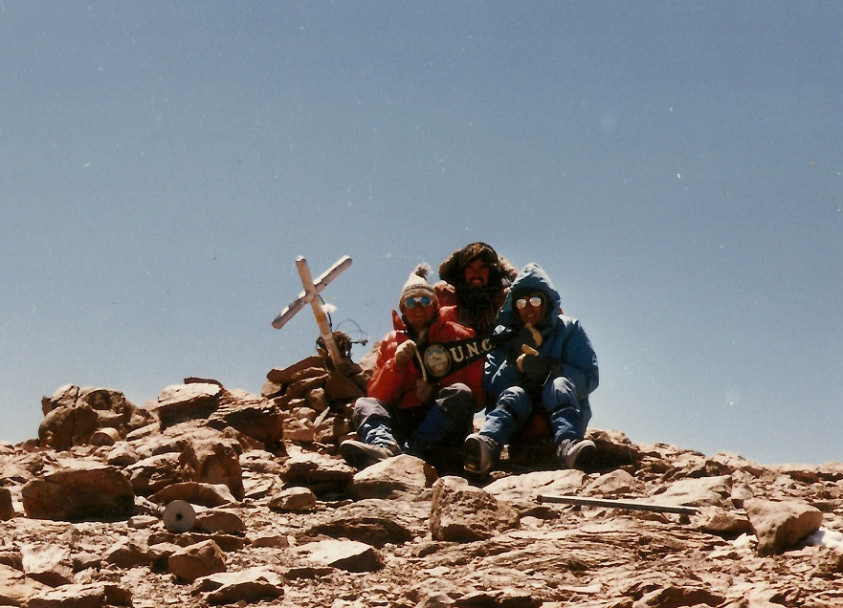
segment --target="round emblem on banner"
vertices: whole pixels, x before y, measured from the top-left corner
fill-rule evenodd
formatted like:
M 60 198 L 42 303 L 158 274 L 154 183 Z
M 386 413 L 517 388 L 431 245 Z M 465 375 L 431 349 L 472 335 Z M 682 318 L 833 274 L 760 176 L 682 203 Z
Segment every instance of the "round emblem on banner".
M 426 367 L 437 377 L 445 376 L 448 372 L 451 366 L 451 362 L 450 357 L 446 349 L 440 345 L 431 345 L 425 350 L 423 359 Z

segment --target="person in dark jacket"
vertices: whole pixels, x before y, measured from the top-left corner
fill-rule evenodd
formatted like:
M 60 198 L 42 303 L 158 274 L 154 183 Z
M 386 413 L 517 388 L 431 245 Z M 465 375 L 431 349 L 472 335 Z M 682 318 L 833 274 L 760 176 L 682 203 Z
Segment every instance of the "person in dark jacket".
M 442 308 L 439 314 L 444 318 L 472 328 L 478 337 L 484 338 L 490 335 L 495 328 L 497 316 L 505 300 L 507 288 L 517 273 L 517 269 L 508 261 L 502 257 L 488 244 L 481 242 L 473 242 L 454 252 L 440 264 L 438 271 L 441 282 L 436 286 Z
M 422 263 L 411 274 L 403 288 L 399 302 L 400 315 L 393 310 L 393 330 L 378 343 L 375 367 L 367 388 L 367 395 L 357 400 L 353 408 L 351 422 L 359 438 L 342 441 L 339 450 L 345 461 L 359 469 L 403 452 L 425 459 L 433 457 L 441 445 L 461 446 L 471 427 L 474 412 L 485 404 L 482 386 L 482 369 L 470 366 L 460 368 L 438 377 L 428 372 L 423 360 L 429 346 L 473 338 L 475 333 L 470 329 L 443 319 L 438 315 L 439 305 L 433 286 L 426 281 L 430 268 Z
M 545 415 L 557 447 L 556 452 L 560 465 L 567 468 L 586 466 L 595 449 L 594 443 L 583 438 L 591 415 L 589 396 L 597 387 L 599 380 L 597 357 L 588 337 L 578 320 L 562 313 L 560 296 L 547 274 L 538 264 L 530 263 L 520 271 L 512 284 L 499 316 L 493 338 L 496 348 L 486 357 L 483 384 L 494 407 L 488 413 L 480 431 L 467 436 L 465 443 L 465 470 L 471 473 L 485 475 L 497 462 L 502 448 L 517 433 L 523 430 L 537 410 Z

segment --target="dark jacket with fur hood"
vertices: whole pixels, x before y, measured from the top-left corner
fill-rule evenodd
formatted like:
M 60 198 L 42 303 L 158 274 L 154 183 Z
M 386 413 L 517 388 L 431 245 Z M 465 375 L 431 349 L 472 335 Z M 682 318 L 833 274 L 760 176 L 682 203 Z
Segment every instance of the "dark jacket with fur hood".
M 495 326 L 497 314 L 505 300 L 507 287 L 516 276 L 517 270 L 510 262 L 498 255 L 492 247 L 485 243 L 477 242 L 468 245 L 452 253 L 439 267 L 439 278 L 453 288 L 456 301 L 456 306 L 444 306 L 440 312 L 443 317 L 474 329 L 478 336 L 490 335 Z M 465 281 L 465 268 L 477 259 L 483 260 L 489 270 L 489 282 L 482 290 L 469 288 Z

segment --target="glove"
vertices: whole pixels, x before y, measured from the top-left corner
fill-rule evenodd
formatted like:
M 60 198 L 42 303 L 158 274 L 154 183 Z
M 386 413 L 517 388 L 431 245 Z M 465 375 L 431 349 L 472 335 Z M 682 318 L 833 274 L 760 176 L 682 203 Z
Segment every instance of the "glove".
M 398 346 L 395 352 L 394 358 L 396 366 L 403 367 L 409 363 L 415 355 L 417 350 L 416 343 L 411 340 L 406 340 Z
M 517 353 L 523 352 L 523 348 L 525 345 L 536 349 L 540 347 L 543 341 L 543 338 L 540 332 L 530 324 L 526 324 L 516 335 L 513 342 L 513 345 Z
M 537 351 L 526 345 L 523 346 L 524 353 L 520 355 L 516 361 L 517 368 L 531 381 L 544 381 L 547 377 L 552 367 L 552 363 L 550 359 L 539 355 Z

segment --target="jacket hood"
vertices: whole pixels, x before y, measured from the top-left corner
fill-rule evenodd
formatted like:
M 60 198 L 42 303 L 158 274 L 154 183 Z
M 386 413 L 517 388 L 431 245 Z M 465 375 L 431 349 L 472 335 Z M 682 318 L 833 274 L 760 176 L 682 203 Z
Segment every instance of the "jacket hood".
M 475 242 L 455 251 L 444 261 L 440 265 L 438 271 L 440 279 L 460 289 L 465 287 L 464 271 L 467 266 L 476 259 L 484 260 L 489 269 L 489 285 L 493 290 L 497 290 L 510 284 L 517 272 L 516 268 L 507 260 L 499 255 L 490 245 L 482 242 Z
M 538 291 L 544 293 L 548 301 L 543 321 L 543 325 L 553 325 L 558 317 L 561 306 L 561 297 L 547 274 L 542 267 L 535 263 L 529 263 L 519 272 L 511 285 L 505 301 L 498 318 L 498 324 L 510 327 L 520 327 L 522 323 L 518 314 L 514 307 L 515 300 L 524 293 Z

